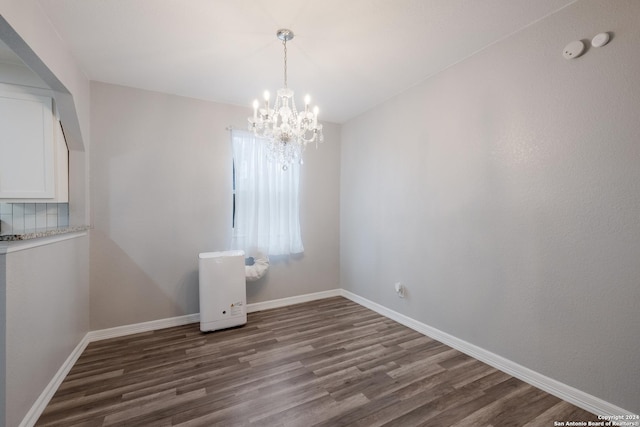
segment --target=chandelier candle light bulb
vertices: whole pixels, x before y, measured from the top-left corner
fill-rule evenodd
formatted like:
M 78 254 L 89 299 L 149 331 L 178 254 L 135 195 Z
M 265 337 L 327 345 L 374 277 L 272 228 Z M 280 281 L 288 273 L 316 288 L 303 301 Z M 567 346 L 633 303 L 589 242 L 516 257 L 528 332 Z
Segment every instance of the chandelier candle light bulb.
M 256 99 L 253 104 L 254 110 L 253 117 L 248 118 L 249 128 L 257 137 L 264 138 L 267 146 L 267 156 L 270 160 L 275 161 L 282 165 L 284 170 L 288 170 L 288 164 L 298 161 L 302 165 L 302 153 L 308 143 L 315 142 L 317 147 L 318 142 L 323 142 L 322 125 L 317 123 L 318 107 L 314 107 L 312 114 L 309 110 L 311 98 L 307 94 L 304 99 L 305 107 L 304 112 L 298 112 L 295 103 L 293 90 L 287 88 L 287 48 L 286 43 L 294 37 L 293 31 L 286 29 L 280 29 L 276 34 L 278 39 L 282 41 L 284 49 L 284 87 L 277 91 L 272 110 L 269 104 L 270 95 L 268 91 L 264 91 L 264 109 L 258 109 L 259 104 Z
M 310 101 L 310 95 L 307 94 L 305 97 L 305 113 L 308 113 Z

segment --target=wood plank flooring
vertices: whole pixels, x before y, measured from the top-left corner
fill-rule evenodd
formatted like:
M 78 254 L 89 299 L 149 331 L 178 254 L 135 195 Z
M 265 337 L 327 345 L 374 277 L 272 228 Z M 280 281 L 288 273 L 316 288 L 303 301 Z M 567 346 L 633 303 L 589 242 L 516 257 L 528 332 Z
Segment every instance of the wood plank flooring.
M 39 419 L 37 426 L 306 426 L 529 426 L 553 426 L 555 421 L 597 421 L 596 416 L 576 407 L 346 299 L 338 297 L 249 314 L 247 326 L 205 334 L 199 332 L 199 323 L 91 343 L 82 354 Z

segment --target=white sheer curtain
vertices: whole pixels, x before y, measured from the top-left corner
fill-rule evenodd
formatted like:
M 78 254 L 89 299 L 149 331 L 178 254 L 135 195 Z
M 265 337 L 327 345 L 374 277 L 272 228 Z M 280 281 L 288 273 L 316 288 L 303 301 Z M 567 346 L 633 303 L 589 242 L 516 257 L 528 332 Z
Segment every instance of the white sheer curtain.
M 304 252 L 301 238 L 299 218 L 299 188 L 300 164 L 290 165 L 284 171 L 282 166 L 267 160 L 264 143 L 248 131 L 232 130 L 232 139 L 235 173 L 235 216 L 232 246 L 236 249 L 242 249 L 250 256 L 260 253 L 271 255 L 286 255 Z

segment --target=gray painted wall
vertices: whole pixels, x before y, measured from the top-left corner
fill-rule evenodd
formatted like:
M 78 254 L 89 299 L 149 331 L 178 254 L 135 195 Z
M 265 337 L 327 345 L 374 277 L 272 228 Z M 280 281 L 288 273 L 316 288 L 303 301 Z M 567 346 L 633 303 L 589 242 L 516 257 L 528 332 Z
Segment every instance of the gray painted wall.
M 587 0 L 577 3 L 455 65 L 342 126 L 341 217 L 341 287 L 628 410 L 640 413 L 640 315 L 639 304 L 640 252 L 640 119 L 640 56 L 640 2 L 632 0 L 601 1 Z M 583 57 L 567 62 L 560 53 L 566 44 L 577 39 L 589 40 L 600 31 L 612 31 L 613 39 L 606 47 L 590 49 Z M 397 279 L 405 282 L 408 292 L 406 299 L 397 299 L 392 286 Z
M 89 311 L 88 260 L 89 248 L 88 237 L 84 236 L 61 242 L 6 254 L 6 379 L 6 426 L 18 426 L 30 408 L 87 332 L 89 324 Z
M 93 215 L 91 237 L 91 329 L 100 329 L 199 312 L 197 253 L 229 249 L 232 207 L 232 163 L 229 124 L 244 129 L 251 107 L 235 107 L 96 82 L 91 84 L 91 194 Z M 340 153 L 338 125 L 325 124 L 326 141 L 319 150 L 311 149 L 306 153 L 301 182 L 301 224 L 305 253 L 301 259 L 275 260 L 265 279 L 248 285 L 248 303 L 282 298 L 337 288 L 339 280 L 339 190 Z

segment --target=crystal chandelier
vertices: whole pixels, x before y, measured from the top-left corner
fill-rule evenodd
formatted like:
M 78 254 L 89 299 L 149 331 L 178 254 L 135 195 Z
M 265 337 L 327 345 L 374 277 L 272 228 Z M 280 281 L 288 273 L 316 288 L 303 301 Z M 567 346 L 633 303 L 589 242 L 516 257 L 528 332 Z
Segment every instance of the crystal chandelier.
M 274 104 L 270 105 L 270 95 L 268 91 L 264 91 L 264 103 L 261 108 L 257 99 L 253 101 L 253 117 L 248 117 L 249 129 L 255 136 L 266 139 L 268 158 L 282 165 L 284 170 L 288 169 L 288 165 L 296 161 L 302 164 L 302 153 L 307 144 L 314 142 L 323 142 L 322 125 L 317 122 L 318 106 L 310 111 L 310 95 L 305 96 L 305 106 L 304 111 L 298 112 L 294 98 L 294 92 L 287 87 L 287 49 L 286 42 L 294 38 L 294 33 L 287 29 L 279 29 L 276 34 L 278 39 L 282 41 L 284 49 L 284 88 L 278 89 Z

